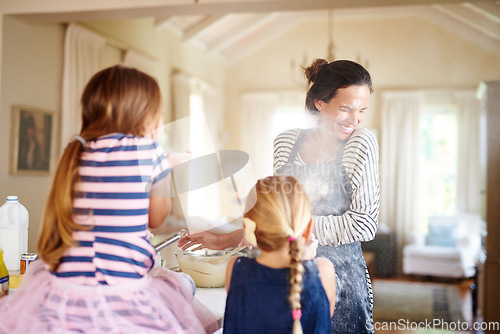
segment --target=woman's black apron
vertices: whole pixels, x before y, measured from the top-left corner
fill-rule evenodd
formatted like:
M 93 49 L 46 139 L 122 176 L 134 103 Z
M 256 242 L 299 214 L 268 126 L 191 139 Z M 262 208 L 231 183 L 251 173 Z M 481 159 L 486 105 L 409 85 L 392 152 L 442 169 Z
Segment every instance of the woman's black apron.
M 329 258 L 334 264 L 336 276 L 336 303 L 332 323 L 333 333 L 345 334 L 350 333 L 356 334 L 367 333 L 373 333 L 372 303 L 366 266 L 363 256 L 360 241 L 336 246 L 319 246 L 317 250 L 317 256 Z M 301 142 L 300 133 L 286 164 L 279 169 L 276 174 L 292 175 L 297 177 L 303 185 L 312 205 L 312 216 L 341 215 L 347 211 L 351 203 L 352 187 L 347 172 L 342 164 L 342 160 L 345 144 L 340 148 L 336 156 L 328 162 L 319 164 L 309 164 L 295 163 Z

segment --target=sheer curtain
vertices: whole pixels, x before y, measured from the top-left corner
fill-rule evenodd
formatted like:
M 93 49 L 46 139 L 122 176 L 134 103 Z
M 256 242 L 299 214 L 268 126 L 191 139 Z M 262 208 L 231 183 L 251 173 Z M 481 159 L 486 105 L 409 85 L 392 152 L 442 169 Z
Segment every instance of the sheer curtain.
M 67 28 L 65 37 L 64 60 L 64 66 L 62 84 L 62 100 L 61 123 L 61 152 L 73 135 L 79 133 L 81 126 L 81 114 L 80 99 L 84 88 L 91 76 L 101 69 L 101 54 L 104 48 L 106 42 L 105 38 L 82 27 L 71 23 Z
M 457 187 L 456 208 L 458 212 L 476 213 L 480 213 L 480 192 L 481 190 L 480 181 L 480 116 L 481 110 L 480 103 L 475 96 L 475 92 L 471 91 L 460 91 L 454 93 L 458 111 L 458 157 L 457 180 Z
M 283 131 L 295 128 L 309 128 L 317 125 L 317 118 L 313 116 L 304 110 L 305 92 L 301 91 L 290 90 L 290 91 L 259 92 L 245 93 L 241 95 L 242 114 L 241 121 L 241 141 L 242 149 L 249 153 L 256 177 L 260 178 L 272 175 L 273 155 L 273 142 L 276 136 Z
M 216 138 L 216 134 L 211 133 L 217 131 L 212 128 L 213 124 L 209 124 L 207 114 L 211 119 L 219 120 L 211 114 L 221 114 L 220 108 L 222 107 L 220 99 L 219 91 L 197 78 L 183 73 L 176 73 L 172 76 L 173 106 L 173 122 L 167 125 L 165 130 L 169 138 L 167 147 L 171 150 L 178 152 L 184 152 L 186 149 L 191 150 L 193 158 L 216 152 L 216 144 L 213 138 Z M 193 132 L 193 128 L 198 130 Z
M 418 190 L 416 184 L 418 173 L 417 165 L 418 159 L 418 136 L 419 116 L 423 100 L 421 92 L 399 92 L 394 91 L 382 93 L 381 153 L 380 165 L 381 197 L 380 222 L 387 225 L 390 229 L 396 233 L 399 252 L 407 237 L 414 232 L 418 220 L 415 203 Z
M 276 114 L 280 98 L 280 94 L 276 92 L 270 93 L 263 93 L 245 93 L 241 95 L 242 105 L 241 128 L 241 144 L 242 150 L 248 153 L 250 157 L 255 175 L 259 179 L 267 176 L 272 175 L 273 153 L 273 121 Z
M 209 152 L 217 148 L 218 139 L 222 129 L 219 128 L 223 125 L 220 120 L 224 119 L 223 114 L 223 101 L 221 91 L 205 82 L 198 82 L 198 93 L 201 100 L 201 110 L 204 115 L 203 121 L 205 122 L 204 127 L 198 135 L 203 135 L 204 151 Z
M 200 86 L 200 93 L 202 101 L 203 109 L 210 127 L 215 132 L 219 130 L 218 127 L 222 125 L 220 121 L 223 117 L 223 97 L 220 89 L 215 88 L 203 82 Z M 212 135 L 216 136 L 216 132 Z
M 190 116 L 190 98 L 194 88 L 194 80 L 189 76 L 181 73 L 177 73 L 172 76 L 173 108 L 173 119 L 174 121 L 171 127 L 169 135 L 170 139 L 169 142 L 172 146 L 171 149 L 178 151 L 183 151 L 190 148 L 189 137 L 190 133 L 189 124 L 189 119 L 184 119 Z
M 220 115 L 221 102 L 219 90 L 209 85 L 201 79 L 182 73 L 175 73 L 172 77 L 174 121 L 164 127 L 170 139 L 166 149 L 170 152 L 183 152 L 187 149 L 192 152 L 192 159 L 206 159 L 218 151 L 214 140 L 217 130 L 210 126 L 207 118 L 217 120 L 213 115 Z M 220 205 L 218 184 L 207 184 L 201 189 L 193 189 L 186 193 L 178 194 L 180 207 L 176 206 L 174 211 L 179 216 L 181 211 L 192 233 L 197 229 L 205 230 L 205 224 L 209 221 L 199 222 L 197 217 L 213 220 L 220 214 Z M 185 178 L 174 178 L 175 183 L 181 182 L 188 186 L 192 182 L 196 183 L 201 178 L 205 180 L 217 179 L 220 175 L 217 168 L 217 175 L 213 175 L 214 169 L 210 167 L 214 160 L 197 160 L 209 163 L 203 171 L 190 169 L 190 175 L 184 175 Z M 211 191 L 210 196 L 205 193 Z M 199 162 L 196 166 L 200 166 Z

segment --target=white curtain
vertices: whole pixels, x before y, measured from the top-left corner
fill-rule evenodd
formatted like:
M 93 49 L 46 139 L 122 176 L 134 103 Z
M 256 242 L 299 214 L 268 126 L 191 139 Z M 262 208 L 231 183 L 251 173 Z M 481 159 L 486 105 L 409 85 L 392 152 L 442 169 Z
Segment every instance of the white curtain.
M 221 117 L 222 111 L 222 103 L 219 90 L 211 86 L 199 79 L 182 73 L 177 73 L 172 76 L 173 106 L 173 122 L 168 125 L 170 148 L 176 151 L 183 151 L 187 149 L 191 150 L 193 154 L 193 158 L 216 152 L 216 145 L 217 131 L 214 127 Z M 194 133 L 191 128 L 197 128 Z
M 480 101 L 477 100 L 473 91 L 461 91 L 455 92 L 455 96 L 458 112 L 458 156 L 457 179 L 457 187 L 456 208 L 458 212 L 476 213 L 480 213 L 480 193 L 481 189 L 480 182 L 480 118 L 481 108 Z
M 105 38 L 86 29 L 78 25 L 70 24 L 66 29 L 64 56 L 64 66 L 62 84 L 62 100 L 61 123 L 61 149 L 62 151 L 72 136 L 79 133 L 81 126 L 81 114 L 80 99 L 84 88 L 91 76 L 101 69 L 101 54 L 104 48 L 106 42 Z
M 169 148 L 175 151 L 182 152 L 185 150 L 190 148 L 190 126 L 189 122 L 190 110 L 190 97 L 193 90 L 194 83 L 191 77 L 181 73 L 177 73 L 172 76 L 172 90 L 173 94 L 172 98 L 173 104 L 173 121 L 169 126 L 168 136 L 169 138 Z
M 194 81 L 190 76 L 181 73 L 177 73 L 172 76 L 173 95 L 174 115 L 174 119 L 178 119 L 189 116 L 190 112 L 190 96 L 193 89 Z
M 167 137 L 167 142 L 164 148 L 167 153 L 174 152 L 183 152 L 187 149 L 190 149 L 190 124 L 189 120 L 190 110 L 190 99 L 193 83 L 192 78 L 181 73 L 174 73 L 171 78 L 172 89 L 173 117 L 173 121 L 165 125 L 165 134 Z M 187 205 L 189 204 L 175 200 L 173 202 L 172 215 L 184 218 L 183 206 L 187 212 Z
M 309 128 L 317 126 L 317 118 L 308 113 L 304 109 L 305 92 L 301 91 L 289 90 L 291 91 L 257 92 L 247 93 L 241 94 L 241 104 L 242 108 L 241 119 L 241 133 L 240 137 L 242 149 L 249 153 L 252 164 L 256 177 L 260 178 L 272 175 L 273 155 L 273 141 L 277 135 L 286 130 L 297 128 Z
M 267 176 L 272 175 L 273 153 L 273 119 L 276 114 L 280 98 L 280 93 L 244 93 L 241 98 L 242 103 L 241 126 L 241 146 L 242 150 L 248 153 L 250 157 L 255 175 L 259 179 Z
M 154 77 L 155 71 L 156 61 L 147 56 L 139 53 L 133 50 L 128 50 L 125 52 L 123 64 L 136 68 Z
M 201 158 L 215 153 L 217 148 L 214 139 L 217 135 L 217 130 L 213 128 L 213 124 L 209 124 L 208 120 L 219 120 L 218 116 L 221 115 L 221 100 L 219 90 L 212 87 L 205 82 L 195 77 L 182 73 L 177 73 L 172 76 L 174 115 L 174 121 L 166 126 L 166 130 L 170 139 L 167 149 L 177 152 L 183 152 L 188 148 L 192 153 L 192 159 Z M 180 206 L 173 209 L 178 215 L 181 210 L 190 228 L 198 226 L 200 222 L 195 222 L 193 217 L 198 216 L 211 219 L 218 214 L 220 205 L 218 193 L 219 189 L 215 189 L 212 184 L 211 194 L 208 198 L 200 188 L 187 194 L 179 194 Z M 185 180 L 176 179 L 175 182 L 183 182 L 188 184 L 192 181 L 189 177 L 200 178 L 200 175 L 191 175 Z M 213 175 L 205 175 L 206 178 Z
M 396 233 L 399 252 L 407 238 L 416 230 L 418 216 L 415 204 L 418 193 L 416 182 L 418 178 L 418 136 L 419 116 L 422 103 L 422 95 L 418 92 L 399 92 L 393 91 L 383 93 L 382 98 L 381 151 L 380 167 L 381 197 L 380 222 L 387 225 L 390 229 Z
M 219 138 L 223 130 L 225 124 L 221 123 L 221 120 L 224 120 L 223 109 L 223 99 L 222 94 L 220 90 L 211 86 L 206 83 L 200 83 L 200 94 L 202 102 L 202 108 L 205 115 L 206 122 L 208 129 L 209 133 L 206 133 L 205 136 L 209 135 L 212 141 L 212 147 L 215 147 L 219 141 Z M 205 150 L 210 150 L 210 146 L 207 146 L 208 143 L 205 140 Z

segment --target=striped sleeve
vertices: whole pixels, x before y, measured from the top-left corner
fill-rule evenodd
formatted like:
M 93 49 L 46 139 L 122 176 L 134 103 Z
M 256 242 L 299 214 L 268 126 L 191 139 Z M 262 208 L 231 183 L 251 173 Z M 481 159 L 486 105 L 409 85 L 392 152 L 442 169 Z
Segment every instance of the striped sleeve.
M 367 130 L 362 128 L 355 131 L 349 139 L 346 145 L 343 158 L 343 164 L 350 178 L 353 191 L 351 204 L 349 210 L 340 216 L 315 216 L 314 218 L 317 237 L 320 245 L 336 245 L 351 243 L 355 241 L 368 241 L 373 239 L 377 230 L 380 200 L 380 192 L 378 166 L 378 145 L 375 137 Z
M 152 183 L 155 184 L 162 180 L 170 173 L 171 169 L 162 147 L 156 140 L 153 143 L 153 174 L 151 178 Z
M 281 133 L 275 138 L 274 143 L 273 169 L 273 173 L 276 174 L 279 169 L 287 163 L 287 162 L 299 132 L 299 129 L 291 129 Z

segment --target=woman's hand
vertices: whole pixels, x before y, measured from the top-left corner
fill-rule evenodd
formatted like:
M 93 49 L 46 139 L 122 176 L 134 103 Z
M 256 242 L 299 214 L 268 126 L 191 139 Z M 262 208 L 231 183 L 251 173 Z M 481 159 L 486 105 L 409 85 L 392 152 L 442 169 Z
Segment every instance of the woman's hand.
M 310 260 L 315 258 L 317 253 L 318 241 L 312 233 L 311 233 L 308 240 L 306 240 L 304 247 L 302 251 L 302 257 L 301 255 L 302 260 Z
M 214 250 L 223 250 L 230 247 L 235 247 L 239 244 L 243 237 L 243 230 L 239 229 L 229 233 L 219 234 L 207 231 L 194 234 L 190 234 L 186 237 L 179 240 L 178 246 L 184 250 L 190 248 L 191 251 L 197 250 L 201 249 L 206 248 Z
M 221 235 L 206 231 L 194 234 L 190 234 L 186 237 L 179 240 L 178 246 L 184 250 L 191 248 L 190 251 L 198 250 L 203 248 L 207 248 L 215 250 L 221 250 L 225 248 L 220 248 L 221 243 L 219 240 Z
M 247 241 L 245 237 L 243 237 L 243 239 L 239 242 L 238 247 L 240 247 L 244 246 L 248 248 L 250 251 L 254 246 L 252 244 Z

